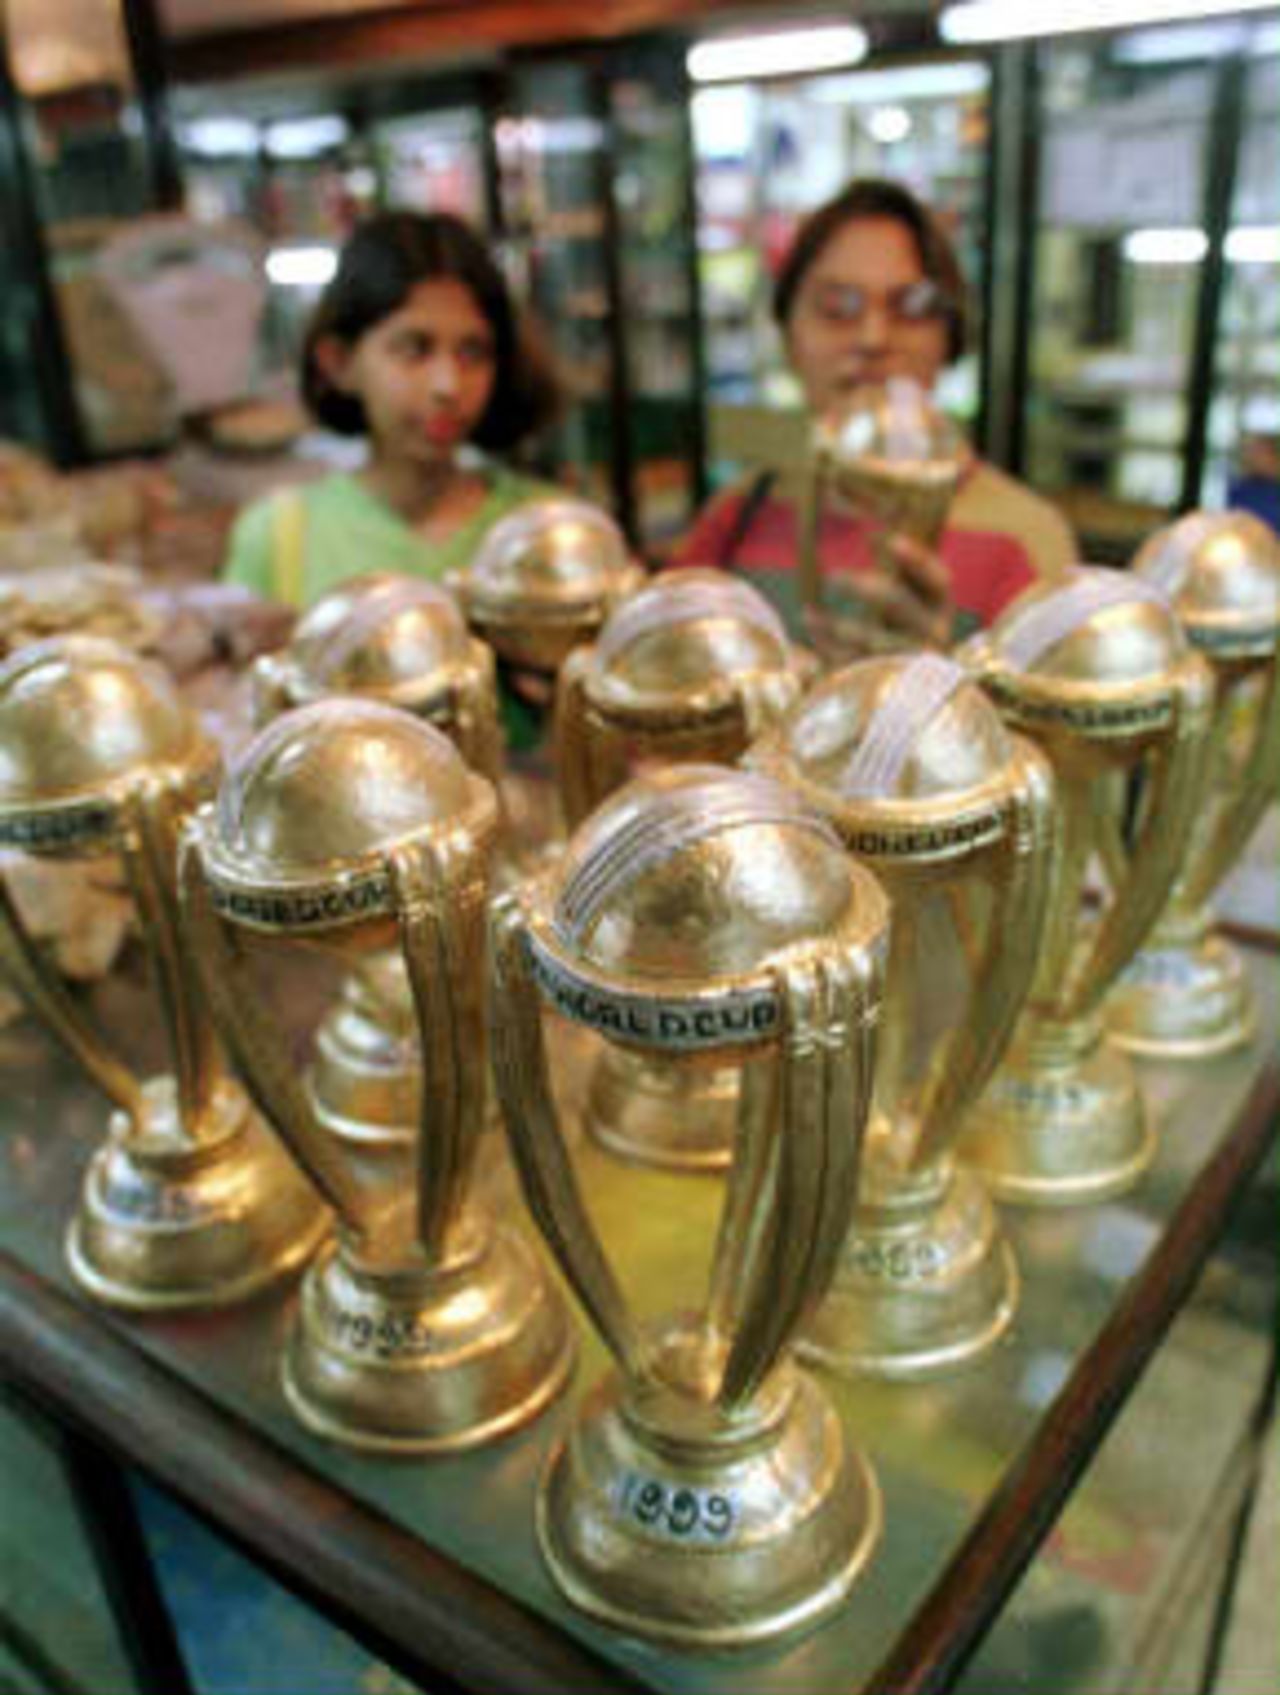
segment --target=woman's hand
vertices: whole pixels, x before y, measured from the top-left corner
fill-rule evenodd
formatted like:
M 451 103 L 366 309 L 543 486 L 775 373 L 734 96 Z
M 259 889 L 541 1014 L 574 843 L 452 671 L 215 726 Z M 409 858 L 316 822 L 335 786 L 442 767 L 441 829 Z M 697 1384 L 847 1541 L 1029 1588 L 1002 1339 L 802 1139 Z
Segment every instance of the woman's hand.
M 939 556 L 928 544 L 902 533 L 885 533 L 872 540 L 873 564 L 861 570 L 826 579 L 837 604 L 806 609 L 805 623 L 810 639 L 829 664 L 875 653 L 922 646 L 946 649 L 951 644 L 955 611 L 948 573 Z
M 860 599 L 864 600 L 886 630 L 925 646 L 944 648 L 950 644 L 955 609 L 951 594 L 949 575 L 938 553 L 925 543 L 901 532 L 887 535 L 874 546 L 875 562 L 870 570 L 858 574 L 854 587 Z

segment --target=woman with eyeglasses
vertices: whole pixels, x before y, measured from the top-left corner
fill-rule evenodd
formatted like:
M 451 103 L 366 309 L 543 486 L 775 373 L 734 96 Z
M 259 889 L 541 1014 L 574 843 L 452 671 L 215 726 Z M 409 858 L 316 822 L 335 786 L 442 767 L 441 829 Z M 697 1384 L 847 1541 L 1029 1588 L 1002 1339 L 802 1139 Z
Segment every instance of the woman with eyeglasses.
M 963 353 L 966 339 L 965 287 L 953 246 L 933 214 L 906 189 L 888 181 L 861 178 L 807 218 L 783 260 L 775 284 L 773 306 L 790 362 L 815 417 L 838 412 L 856 388 L 908 377 L 931 391 L 944 368 Z M 891 538 L 892 573 L 876 564 L 865 525 L 855 516 L 826 511 L 818 544 L 824 573 L 851 573 L 858 600 L 883 631 L 910 641 L 944 646 L 971 627 L 989 622 L 1013 596 L 1039 576 L 1054 574 L 1076 560 L 1075 542 L 1061 514 L 1031 490 L 974 455 L 961 482 L 936 554 L 904 534 Z M 798 536 L 798 470 L 765 472 L 712 500 L 678 548 L 677 561 L 746 572 L 790 615 L 794 613 Z

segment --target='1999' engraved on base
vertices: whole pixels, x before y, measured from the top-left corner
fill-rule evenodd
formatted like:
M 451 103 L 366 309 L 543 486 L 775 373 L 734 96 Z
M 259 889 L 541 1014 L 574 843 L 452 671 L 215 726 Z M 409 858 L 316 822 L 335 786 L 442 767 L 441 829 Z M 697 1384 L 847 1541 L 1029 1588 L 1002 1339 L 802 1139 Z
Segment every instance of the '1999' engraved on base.
M 730 990 L 706 999 L 665 999 L 610 991 L 579 976 L 543 949 L 535 936 L 526 936 L 532 973 L 555 1008 L 569 1018 L 592 1029 L 657 1049 L 689 1051 L 769 1040 L 781 1023 L 779 996 L 773 988 Z
M 436 1351 L 436 1339 L 430 1327 L 415 1317 L 384 1315 L 376 1319 L 365 1313 L 336 1307 L 328 1314 L 328 1322 L 341 1341 L 354 1352 L 375 1354 L 378 1358 L 419 1357 Z
M 636 1473 L 628 1473 L 623 1476 L 617 1493 L 616 1504 L 618 1517 L 642 1527 L 652 1535 L 678 1545 L 695 1544 L 725 1546 L 731 1541 L 739 1516 L 739 1506 L 734 1493 L 691 1487 Z
M 156 1184 L 140 1180 L 133 1175 L 116 1172 L 107 1181 L 104 1197 L 109 1210 L 117 1216 L 145 1225 L 193 1225 L 209 1215 L 212 1210 L 196 1190 L 172 1184 Z
M 939 1245 L 930 1241 L 884 1244 L 872 1242 L 855 1242 L 849 1255 L 857 1272 L 868 1280 L 896 1284 L 926 1281 L 940 1274 L 945 1269 L 946 1255 Z

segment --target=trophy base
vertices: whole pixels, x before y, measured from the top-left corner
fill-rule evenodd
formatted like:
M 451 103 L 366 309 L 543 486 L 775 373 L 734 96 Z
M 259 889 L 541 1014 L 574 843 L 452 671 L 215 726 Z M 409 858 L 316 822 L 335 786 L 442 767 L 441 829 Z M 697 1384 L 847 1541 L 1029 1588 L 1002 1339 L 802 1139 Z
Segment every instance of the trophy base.
M 846 1442 L 839 1418 L 818 1383 L 793 1367 L 783 1366 L 753 1403 L 728 1416 L 689 1391 L 656 1397 L 680 1405 L 646 1410 L 639 1392 L 612 1374 L 596 1387 L 549 1461 L 538 1493 L 536 1527 L 541 1550 L 554 1579 L 571 1602 L 590 1615 L 635 1634 L 694 1648 L 732 1648 L 809 1626 L 843 1601 L 879 1538 L 882 1516 L 879 1488 L 866 1462 Z M 674 1345 L 696 1355 L 697 1343 L 687 1337 Z
M 240 1301 L 292 1271 L 311 1255 L 329 1228 L 330 1218 L 314 1191 L 236 1086 L 221 1080 L 208 1118 L 212 1128 L 198 1145 L 182 1130 L 173 1077 L 161 1076 L 144 1084 L 144 1118 L 140 1127 L 119 1110 L 111 1115 L 107 1143 L 93 1155 L 84 1179 L 79 1206 L 67 1232 L 65 1251 L 74 1279 L 94 1300 L 136 1312 L 217 1307 Z
M 739 1088 L 739 1068 L 690 1064 L 676 1059 L 658 1059 L 610 1045 L 601 1052 L 592 1069 L 582 1123 L 589 1138 L 608 1152 L 631 1163 L 684 1172 L 716 1172 L 729 1167 L 736 1131 Z
M 923 1378 L 953 1370 L 981 1356 L 1005 1333 L 1016 1311 L 1019 1283 L 1016 1261 L 1000 1230 L 997 1212 L 978 1177 L 948 1162 L 936 1168 L 936 1180 L 916 1195 L 908 1176 L 897 1195 L 891 1192 L 857 1208 L 830 1290 L 795 1345 L 800 1356 L 845 1375 L 900 1379 Z
M 1231 1051 L 1249 1042 L 1255 1027 L 1255 1012 L 1245 969 L 1237 951 L 1206 927 L 1192 937 L 1165 940 L 1160 934 L 1132 960 L 1109 997 L 1106 1012 L 1109 1034 L 1118 1045 L 1137 1054 L 1177 1060 L 1208 1057 Z
M 1020 1030 L 988 1089 L 966 1119 L 959 1152 L 998 1200 L 1033 1206 L 1065 1206 L 1094 1203 L 1126 1192 L 1139 1180 L 1155 1153 L 1155 1139 L 1129 1057 L 1102 1036 L 1099 1018 L 1068 1024 L 1035 1023 Z
M 303 1282 L 299 1311 L 286 1348 L 281 1375 L 286 1397 L 302 1424 L 328 1439 L 358 1449 L 393 1454 L 458 1452 L 493 1440 L 533 1419 L 566 1383 L 576 1350 L 566 1309 L 528 1245 L 516 1233 L 477 1221 L 474 1235 L 448 1264 L 379 1270 L 362 1269 L 337 1242 L 316 1260 Z

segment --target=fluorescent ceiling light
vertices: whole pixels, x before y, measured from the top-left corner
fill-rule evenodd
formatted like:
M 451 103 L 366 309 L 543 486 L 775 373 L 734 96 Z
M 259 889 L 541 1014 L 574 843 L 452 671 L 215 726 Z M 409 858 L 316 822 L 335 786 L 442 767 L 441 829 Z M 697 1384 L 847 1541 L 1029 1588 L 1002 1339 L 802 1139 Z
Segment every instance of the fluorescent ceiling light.
M 230 116 L 193 119 L 179 127 L 179 138 L 184 146 L 193 152 L 209 158 L 252 157 L 258 150 L 258 131 L 256 125 L 247 119 Z
M 1257 264 L 1280 263 L 1280 227 L 1270 226 L 1238 226 L 1228 232 L 1225 244 L 1225 256 L 1229 262 L 1244 264 Z
M 1125 259 L 1135 264 L 1158 265 L 1193 264 L 1203 259 L 1208 247 L 1208 239 L 1204 231 L 1192 227 L 1139 229 L 1131 232 L 1124 238 L 1122 251 Z
M 915 65 L 900 68 L 858 70 L 850 74 L 818 79 L 806 97 L 823 102 L 864 104 L 907 103 L 985 93 L 989 87 L 990 77 L 986 64 L 979 59 L 960 62 Z
M 907 109 L 900 105 L 875 106 L 868 118 L 867 127 L 872 137 L 879 145 L 892 145 L 902 141 L 911 133 L 912 119 Z
M 1131 65 L 1155 65 L 1198 61 L 1221 57 L 1239 49 L 1247 43 L 1246 29 L 1237 22 L 1207 23 L 1143 30 L 1121 37 L 1112 47 L 1112 56 L 1116 62 Z
M 1136 264 L 1170 265 L 1199 263 L 1208 252 L 1208 238 L 1204 231 L 1193 226 L 1136 229 L 1125 236 L 1122 250 L 1125 259 Z M 1223 251 L 1228 262 L 1236 264 L 1266 264 L 1280 262 L 1280 226 L 1242 225 L 1228 230 Z
M 1034 0 L 962 0 L 945 8 L 939 19 L 939 32 L 945 40 L 956 45 L 1104 30 L 1273 9 L 1277 0 Z
M 755 77 L 797 75 L 849 66 L 858 63 L 868 54 L 868 39 L 863 29 L 851 24 L 833 24 L 807 28 L 771 31 L 742 36 L 714 38 L 696 43 L 688 51 L 686 64 L 689 76 L 695 82 L 737 81 Z
M 319 245 L 277 247 L 269 252 L 266 261 L 266 272 L 271 282 L 280 286 L 321 288 L 333 278 L 337 268 L 337 254 L 335 248 Z
M 306 159 L 346 142 L 349 133 L 346 121 L 337 115 L 319 115 L 312 117 L 278 121 L 266 130 L 266 147 L 273 156 L 283 159 Z

